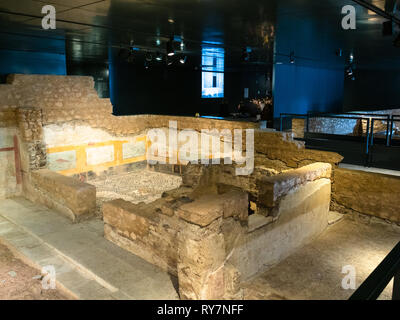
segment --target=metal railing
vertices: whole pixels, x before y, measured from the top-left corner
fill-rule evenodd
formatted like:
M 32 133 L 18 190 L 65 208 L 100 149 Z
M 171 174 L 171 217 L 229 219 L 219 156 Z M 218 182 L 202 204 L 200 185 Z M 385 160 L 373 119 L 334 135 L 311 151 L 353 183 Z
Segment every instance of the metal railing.
M 392 300 L 400 300 L 400 241 L 393 249 L 370 275 L 360 286 L 352 295 L 349 300 L 376 300 L 387 286 L 392 279 L 394 279 L 393 285 L 392 296 Z
M 280 124 L 279 130 L 282 131 L 283 129 L 283 119 L 287 118 L 294 119 L 306 119 L 305 132 L 306 134 L 310 133 L 310 119 L 315 118 L 323 118 L 353 120 L 357 120 L 366 121 L 365 144 L 366 164 L 370 163 L 370 157 L 372 156 L 370 152 L 371 148 L 374 144 L 374 138 L 375 134 L 374 130 L 376 121 L 386 122 L 385 143 L 387 147 L 392 146 L 394 124 L 396 121 L 400 121 L 400 115 L 379 114 L 360 112 L 352 112 L 350 113 L 343 113 L 339 114 L 333 113 L 309 113 L 305 114 L 283 113 L 280 114 Z M 363 131 L 361 137 L 363 137 Z

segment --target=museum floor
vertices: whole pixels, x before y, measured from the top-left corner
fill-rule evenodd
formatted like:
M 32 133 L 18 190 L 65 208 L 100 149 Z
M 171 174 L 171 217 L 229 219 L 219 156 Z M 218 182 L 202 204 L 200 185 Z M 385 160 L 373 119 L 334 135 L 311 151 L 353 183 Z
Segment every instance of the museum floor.
M 58 284 L 66 294 L 79 299 L 178 299 L 176 278 L 170 275 L 153 265 L 107 241 L 103 236 L 103 222 L 97 217 L 74 225 L 62 215 L 41 205 L 34 204 L 22 198 L 14 198 L 0 201 L 0 239 L 27 263 L 37 268 L 50 264 L 56 267 Z M 245 299 L 346 299 L 355 291 L 342 289 L 341 282 L 345 275 L 341 273 L 344 266 L 351 265 L 356 268 L 357 287 L 372 272 L 398 241 L 400 233 L 400 228 L 377 219 L 361 219 L 353 220 L 334 215 L 331 224 L 323 234 L 275 266 L 265 266 L 266 272 L 242 284 Z M 167 187 L 173 187 L 178 177 L 144 170 L 131 173 L 136 179 L 126 181 L 138 184 L 153 175 Z M 390 284 L 380 298 L 389 300 L 391 292 Z M 161 196 L 158 189 L 146 193 L 149 198 Z M 139 201 L 147 201 L 141 197 Z

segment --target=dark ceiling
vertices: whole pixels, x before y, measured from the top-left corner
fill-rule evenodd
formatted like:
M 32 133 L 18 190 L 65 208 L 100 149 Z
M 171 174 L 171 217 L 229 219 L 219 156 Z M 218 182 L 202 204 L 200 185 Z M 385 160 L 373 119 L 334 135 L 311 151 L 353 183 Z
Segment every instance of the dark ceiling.
M 186 53 L 199 53 L 203 41 L 221 43 L 228 50 L 240 52 L 244 46 L 252 47 L 254 51 L 272 49 L 277 27 L 282 28 L 291 38 L 288 45 L 282 47 L 285 52 L 275 52 L 279 56 L 289 55 L 289 47 L 297 53 L 311 59 L 315 58 L 313 53 L 308 50 L 313 39 L 304 39 L 296 24 L 313 21 L 312 25 L 317 29 L 322 25 L 324 32 L 319 44 L 330 41 L 335 42 L 334 46 L 348 52 L 354 52 L 365 63 L 372 62 L 386 64 L 397 63 L 400 53 L 400 49 L 392 46 L 393 37 L 382 37 L 382 24 L 385 20 L 357 5 L 352 0 L 96 0 L 0 0 L 0 49 L 62 53 L 67 49 L 67 59 L 75 61 L 84 61 L 107 62 L 109 48 L 128 47 L 132 39 L 135 46 L 147 50 L 159 50 L 158 46 L 164 47 L 165 43 L 172 34 L 184 39 Z M 348 3 L 357 7 L 357 30 L 345 31 L 339 26 L 342 18 L 341 8 Z M 48 4 L 54 5 L 57 11 L 57 29 L 48 31 L 41 30 L 42 7 Z M 384 9 L 393 7 L 394 0 L 369 0 L 374 4 Z M 291 25 L 284 25 L 278 21 L 294 21 Z M 319 59 L 325 59 L 316 53 Z M 162 42 L 157 46 L 157 40 Z M 325 46 L 331 50 L 330 45 Z

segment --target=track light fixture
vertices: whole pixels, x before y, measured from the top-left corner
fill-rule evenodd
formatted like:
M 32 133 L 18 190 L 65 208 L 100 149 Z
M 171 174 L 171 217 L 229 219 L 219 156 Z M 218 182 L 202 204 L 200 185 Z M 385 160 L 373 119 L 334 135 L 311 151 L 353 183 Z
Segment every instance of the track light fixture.
M 295 54 L 293 50 L 290 54 L 290 64 L 294 64 L 295 62 Z
M 182 56 L 180 59 L 180 63 L 183 64 L 185 64 L 187 60 L 187 56 Z
M 175 54 L 173 43 L 173 37 L 171 37 L 169 41 L 168 41 L 166 45 L 167 49 L 167 55 L 170 56 L 174 56 Z
M 162 61 L 163 57 L 162 59 L 162 54 L 159 52 L 157 52 L 156 55 L 156 60 L 158 61 Z
M 354 62 L 354 54 L 352 53 L 350 53 L 347 67 L 346 67 L 345 71 L 347 78 L 348 78 L 353 81 L 356 79 L 354 70 L 356 69 L 356 66 Z
M 349 76 L 352 76 L 353 74 L 353 69 L 350 67 L 349 66 L 346 70 L 346 74 Z

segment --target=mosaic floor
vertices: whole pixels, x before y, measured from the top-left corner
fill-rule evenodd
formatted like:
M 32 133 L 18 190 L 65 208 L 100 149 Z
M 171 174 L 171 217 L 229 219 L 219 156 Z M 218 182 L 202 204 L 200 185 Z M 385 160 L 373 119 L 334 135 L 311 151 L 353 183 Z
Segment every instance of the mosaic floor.
M 124 173 L 108 177 L 104 179 L 98 179 L 88 182 L 96 187 L 97 191 L 98 206 L 100 207 L 103 202 L 120 198 L 135 203 L 139 203 L 141 202 L 150 203 L 160 198 L 163 192 L 177 188 L 181 185 L 182 181 L 181 177 L 167 174 L 144 170 L 136 170 L 132 172 Z

